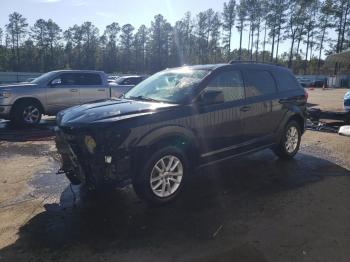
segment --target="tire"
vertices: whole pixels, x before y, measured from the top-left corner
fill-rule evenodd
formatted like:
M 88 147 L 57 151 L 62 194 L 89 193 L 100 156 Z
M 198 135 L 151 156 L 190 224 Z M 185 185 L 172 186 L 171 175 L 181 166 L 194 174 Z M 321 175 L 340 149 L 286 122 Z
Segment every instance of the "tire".
M 297 153 L 299 150 L 301 139 L 301 130 L 300 126 L 296 121 L 292 120 L 287 123 L 287 124 L 284 130 L 279 144 L 273 149 L 275 154 L 280 158 L 286 160 L 292 159 Z
M 11 119 L 14 125 L 19 126 L 33 126 L 38 125 L 40 121 L 43 113 L 41 107 L 38 103 L 31 101 L 25 101 L 15 106 Z
M 153 153 L 150 157 L 134 176 L 133 179 L 133 187 L 137 195 L 143 200 L 152 205 L 162 205 L 168 203 L 176 198 L 183 189 L 188 173 L 189 167 L 188 160 L 185 154 L 179 149 L 173 146 L 169 146 L 160 149 Z M 150 182 L 152 178 L 153 182 Z M 162 163 L 163 159 L 164 166 Z

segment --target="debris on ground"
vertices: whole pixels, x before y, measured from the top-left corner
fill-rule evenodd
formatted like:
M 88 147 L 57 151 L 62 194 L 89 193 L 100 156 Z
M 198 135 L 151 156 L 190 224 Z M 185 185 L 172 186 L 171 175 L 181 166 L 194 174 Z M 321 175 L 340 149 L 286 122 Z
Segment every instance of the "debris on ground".
M 324 111 L 317 108 L 309 108 L 307 111 L 307 119 L 306 128 L 310 130 L 334 133 L 338 133 L 341 126 L 350 122 L 350 113 L 348 112 L 342 112 Z
M 325 119 L 329 120 L 338 121 L 345 123 L 349 123 L 350 121 L 350 112 L 342 112 L 328 111 L 324 111 L 320 109 L 316 108 L 308 108 L 307 111 L 307 115 L 308 119 L 309 119 L 314 122 L 314 121 L 318 121 L 321 119 L 325 120 Z
M 223 225 L 220 225 L 217 230 L 213 233 L 212 237 L 215 238 L 222 229 L 223 227 Z
M 347 125 L 340 127 L 338 133 L 339 135 L 350 136 L 350 125 Z

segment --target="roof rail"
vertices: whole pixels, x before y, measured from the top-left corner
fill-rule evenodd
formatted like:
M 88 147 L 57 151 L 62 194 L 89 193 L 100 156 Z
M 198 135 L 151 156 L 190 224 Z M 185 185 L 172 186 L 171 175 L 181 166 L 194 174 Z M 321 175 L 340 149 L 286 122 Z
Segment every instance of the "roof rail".
M 275 65 L 280 66 L 280 64 L 272 62 L 261 61 L 249 60 L 231 60 L 230 59 L 229 64 L 242 63 L 249 63 L 264 64 Z

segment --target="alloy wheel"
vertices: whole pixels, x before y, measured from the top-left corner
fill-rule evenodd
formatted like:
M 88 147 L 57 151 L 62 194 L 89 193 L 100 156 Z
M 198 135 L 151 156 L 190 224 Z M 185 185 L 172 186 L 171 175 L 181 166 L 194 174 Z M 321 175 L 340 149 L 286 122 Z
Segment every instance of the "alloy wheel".
M 178 189 L 180 185 L 183 178 L 183 165 L 180 159 L 173 155 L 166 155 L 156 162 L 151 172 L 150 181 L 150 185 L 153 193 L 157 196 L 161 198 L 165 198 L 170 196 L 174 194 Z
M 295 151 L 298 145 L 299 139 L 299 133 L 296 127 L 295 126 L 291 126 L 288 130 L 286 134 L 285 148 L 288 153 L 291 154 Z
M 40 119 L 40 115 L 41 115 L 40 111 L 37 107 L 33 106 L 30 105 L 25 108 L 23 112 L 23 119 L 26 124 L 36 124 Z

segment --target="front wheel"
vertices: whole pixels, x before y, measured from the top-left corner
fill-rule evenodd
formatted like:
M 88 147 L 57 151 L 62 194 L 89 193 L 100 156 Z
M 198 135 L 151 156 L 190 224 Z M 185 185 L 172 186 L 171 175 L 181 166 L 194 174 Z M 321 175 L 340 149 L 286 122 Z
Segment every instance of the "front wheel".
M 133 179 L 133 186 L 135 191 L 140 198 L 151 204 L 159 205 L 167 203 L 176 198 L 182 190 L 188 170 L 188 161 L 185 154 L 182 151 L 175 147 L 170 146 L 160 149 L 152 154 L 148 161 L 146 161 L 144 168 L 138 172 Z
M 34 102 L 28 101 L 29 102 L 24 102 L 17 105 L 14 109 L 12 120 L 16 126 L 31 126 L 39 124 L 40 121 L 42 116 L 42 112 L 41 108 L 38 104 Z
M 285 160 L 291 159 L 296 155 L 299 149 L 301 140 L 301 130 L 300 125 L 295 121 L 293 120 L 289 122 L 288 123 L 285 128 L 280 142 L 274 149 L 275 154 L 282 159 L 287 159 Z

